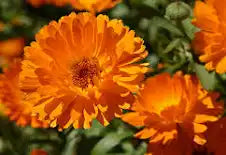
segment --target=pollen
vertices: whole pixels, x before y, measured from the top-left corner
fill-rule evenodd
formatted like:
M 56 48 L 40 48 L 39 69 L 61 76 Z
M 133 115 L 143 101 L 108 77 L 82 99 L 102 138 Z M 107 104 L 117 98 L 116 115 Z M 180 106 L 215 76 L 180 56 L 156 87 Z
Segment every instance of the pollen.
M 94 86 L 97 82 L 99 78 L 101 71 L 100 69 L 98 60 L 95 58 L 90 58 L 84 57 L 79 61 L 73 64 L 71 69 L 72 71 L 72 81 L 74 85 L 79 87 L 83 89 L 87 88 L 90 85 Z

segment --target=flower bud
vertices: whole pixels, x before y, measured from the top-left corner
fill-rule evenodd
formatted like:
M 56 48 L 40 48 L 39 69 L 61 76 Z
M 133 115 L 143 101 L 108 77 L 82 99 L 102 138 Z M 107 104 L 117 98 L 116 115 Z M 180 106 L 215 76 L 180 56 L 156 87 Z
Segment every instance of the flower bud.
M 190 13 L 189 6 L 183 2 L 174 2 L 170 4 L 169 4 L 166 9 L 166 16 L 167 16 L 172 20 L 183 20 L 190 16 Z

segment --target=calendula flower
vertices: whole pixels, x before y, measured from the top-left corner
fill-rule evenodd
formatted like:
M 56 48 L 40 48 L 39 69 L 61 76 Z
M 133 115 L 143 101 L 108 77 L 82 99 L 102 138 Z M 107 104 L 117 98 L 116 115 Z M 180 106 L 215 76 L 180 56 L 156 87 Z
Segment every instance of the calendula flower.
M 23 51 L 23 50 L 25 43 L 24 38 L 12 38 L 7 40 L 1 41 L 0 42 L 0 56 L 9 57 L 15 57 L 20 56 Z
M 16 59 L 22 55 L 24 46 L 25 45 L 25 41 L 24 38 L 20 37 L 21 38 L 11 38 L 7 40 L 1 41 L 0 42 L 0 67 L 4 68 L 5 67 L 12 63 L 14 60 L 15 59 Z
M 120 20 L 109 20 L 107 16 L 103 15 L 96 17 L 89 13 L 82 13 L 78 14 L 72 13 L 68 16 L 62 17 L 58 23 L 54 21 L 40 30 L 36 37 L 36 41 L 32 42 L 30 46 L 25 48 L 25 58 L 23 62 L 22 69 L 20 76 L 21 89 L 30 97 L 36 100 L 33 109 L 33 113 L 37 115 L 41 120 L 47 120 L 52 127 L 67 128 L 72 125 L 76 128 L 90 128 L 92 120 L 96 118 L 104 125 L 108 124 L 110 120 L 117 116 L 121 115 L 123 109 L 128 109 L 133 102 L 134 98 L 132 93 L 137 91 L 139 83 L 144 77 L 144 73 L 148 71 L 144 64 L 137 63 L 148 55 L 143 44 L 143 40 L 135 36 L 135 32 L 124 26 Z
M 136 101 L 132 107 L 133 112 L 130 112 L 121 117 L 123 120 L 128 123 L 135 126 L 144 126 L 144 129 L 139 132 L 135 135 L 137 138 L 144 139 L 150 138 L 150 149 L 154 155 L 164 154 L 177 155 L 188 154 L 192 152 L 192 146 L 194 142 L 201 145 L 206 144 L 206 140 L 203 134 L 207 129 L 206 122 L 213 122 L 218 120 L 218 116 L 222 111 L 222 103 L 216 103 L 216 99 L 220 96 L 216 93 L 209 93 L 202 88 L 197 78 L 189 75 L 183 75 L 179 72 L 172 77 L 167 73 L 160 74 L 147 80 L 139 94 Z
M 0 21 L 0 32 L 2 32 L 3 31 L 5 26 L 3 22 Z
M 49 126 L 45 123 L 43 123 L 36 118 L 35 116 L 31 116 L 31 106 L 32 100 L 31 96 L 30 98 L 26 96 L 21 92 L 20 93 L 19 84 L 19 73 L 21 69 L 20 70 L 21 63 L 17 60 L 16 60 L 11 64 L 9 68 L 5 70 L 3 75 L 2 73 L 0 76 L 0 103 L 4 105 L 6 115 L 8 115 L 11 121 L 16 121 L 17 125 L 23 126 L 30 125 L 33 127 L 46 127 Z M 22 102 L 22 98 L 26 98 L 26 102 Z
M 216 70 L 217 73 L 225 73 L 226 71 L 226 55 L 225 34 L 226 25 L 225 27 L 226 16 L 223 10 L 226 5 L 226 1 L 212 0 L 205 0 L 204 2 L 200 1 L 196 1 L 194 12 L 195 18 L 193 22 L 199 29 L 200 27 L 200 31 L 195 34 L 195 38 L 193 42 L 194 47 L 196 51 L 200 56 L 200 61 L 204 62 L 207 64 L 205 65 L 208 70 Z
M 44 4 L 45 4 L 45 0 L 28 0 L 26 1 L 34 7 L 39 7 Z
M 0 116 L 5 114 L 6 109 L 4 105 L 1 103 L 0 104 Z
M 206 134 L 207 136 L 207 142 L 206 146 L 208 150 L 210 153 L 214 153 L 214 155 L 223 155 L 225 154 L 226 138 L 226 117 L 222 117 L 219 121 L 213 123 L 209 123 L 208 125 L 208 129 Z
M 187 138 L 189 137 L 185 137 L 181 135 L 177 135 L 182 137 L 178 137 L 174 140 L 167 144 L 155 143 L 150 143 L 148 144 L 147 153 L 144 155 L 192 155 L 193 149 L 194 151 L 192 143 L 187 141 L 188 140 Z
M 100 12 L 104 10 L 112 8 L 122 0 L 71 0 L 72 4 L 76 9 L 83 10 L 87 10 L 93 12 Z
M 45 151 L 41 149 L 33 149 L 31 153 L 31 155 L 47 155 L 49 154 Z
M 36 7 L 40 7 L 42 5 L 47 4 L 51 4 L 61 7 L 59 6 L 64 6 L 68 4 L 69 4 L 75 8 L 75 9 L 82 10 L 87 10 L 94 13 L 96 12 L 100 12 L 104 10 L 112 8 L 122 0 L 28 0 L 28 1 L 32 6 Z
M 70 0 L 27 0 L 29 4 L 30 3 L 33 7 L 40 7 L 42 5 L 46 4 L 50 4 L 60 7 L 64 6 L 70 3 Z

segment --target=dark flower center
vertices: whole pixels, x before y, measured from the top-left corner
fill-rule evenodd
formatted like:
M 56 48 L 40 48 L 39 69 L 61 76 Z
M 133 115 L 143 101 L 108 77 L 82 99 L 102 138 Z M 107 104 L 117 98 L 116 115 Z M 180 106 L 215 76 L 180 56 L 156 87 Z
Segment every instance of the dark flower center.
M 100 75 L 100 69 L 98 61 L 96 58 L 88 58 L 84 57 L 79 61 L 73 64 L 72 68 L 72 81 L 74 85 L 79 87 L 83 88 L 83 89 L 88 87 L 90 85 L 88 84 L 94 85 L 97 81 Z

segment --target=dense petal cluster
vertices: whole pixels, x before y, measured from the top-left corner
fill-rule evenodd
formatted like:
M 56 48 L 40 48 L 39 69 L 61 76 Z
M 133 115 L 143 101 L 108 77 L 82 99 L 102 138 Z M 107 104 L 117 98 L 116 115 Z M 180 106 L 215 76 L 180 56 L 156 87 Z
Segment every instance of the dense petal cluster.
M 225 154 L 226 138 L 226 117 L 224 117 L 219 120 L 219 121 L 211 123 L 209 123 L 207 133 L 206 132 L 207 138 L 207 144 L 206 144 L 208 151 L 214 153 L 214 155 L 223 155 Z
M 33 108 L 33 113 L 37 115 L 41 120 L 47 120 L 52 127 L 67 128 L 72 125 L 76 128 L 89 128 L 93 119 L 99 120 L 103 125 L 107 125 L 112 118 L 122 115 L 122 109 L 128 109 L 135 99 L 132 93 L 137 91 L 140 83 L 143 79 L 145 74 L 148 70 L 145 66 L 147 64 L 139 64 L 137 63 L 148 55 L 143 44 L 143 40 L 135 36 L 135 32 L 124 26 L 120 20 L 109 20 L 107 16 L 101 15 L 97 17 L 89 13 L 82 13 L 78 14 L 72 13 L 68 16 L 62 17 L 58 23 L 54 21 L 40 30 L 36 37 L 36 41 L 32 42 L 30 46 L 25 48 L 25 58 L 22 64 L 22 71 L 20 75 L 20 80 L 21 88 L 27 95 L 35 100 Z
M 19 85 L 19 73 L 21 69 L 20 68 L 21 64 L 18 60 L 14 60 L 14 61 L 13 65 L 12 63 L 9 68 L 5 70 L 4 74 L 0 74 L 0 103 L 4 105 L 5 114 L 9 116 L 10 120 L 16 121 L 17 124 L 21 126 L 31 125 L 33 127 L 45 127 L 49 126 L 45 123 L 43 123 L 36 118 L 35 116 L 31 116 L 31 105 L 32 99 L 33 98 L 24 96 L 25 95 L 20 92 Z M 27 98 L 27 102 L 22 102 L 22 98 Z
M 72 6 L 73 4 L 74 8 L 81 10 L 88 10 L 92 12 L 100 12 L 104 10 L 112 8 L 122 0 L 92 0 L 94 1 L 86 0 L 71 0 L 72 2 Z
M 144 85 L 144 87 L 138 95 L 137 100 L 132 107 L 133 112 L 130 112 L 121 117 L 122 119 L 132 125 L 137 126 L 144 126 L 144 129 L 137 133 L 136 137 L 143 139 L 150 138 L 150 144 L 149 148 L 157 155 L 162 154 L 178 155 L 185 154 L 191 154 L 193 143 L 196 143 L 202 145 L 206 143 L 206 140 L 203 134 L 207 129 L 206 122 L 213 122 L 218 120 L 218 116 L 222 111 L 222 103 L 217 103 L 218 93 L 209 93 L 202 88 L 197 78 L 189 75 L 183 75 L 179 72 L 172 77 L 167 73 L 160 74 L 148 79 Z
M 193 22 L 200 30 L 200 31 L 195 34 L 195 38 L 193 42 L 194 47 L 196 51 L 200 56 L 201 57 L 199 57 L 201 61 L 206 63 L 206 68 L 209 70 L 216 70 L 217 73 L 225 73 L 226 71 L 226 46 L 225 42 L 226 30 L 225 32 L 226 27 L 225 23 L 226 19 L 226 15 L 224 11 L 224 8 L 226 4 L 226 0 L 205 0 L 205 2 L 200 1 L 196 1 L 196 6 L 195 4 L 194 12 L 195 18 Z

